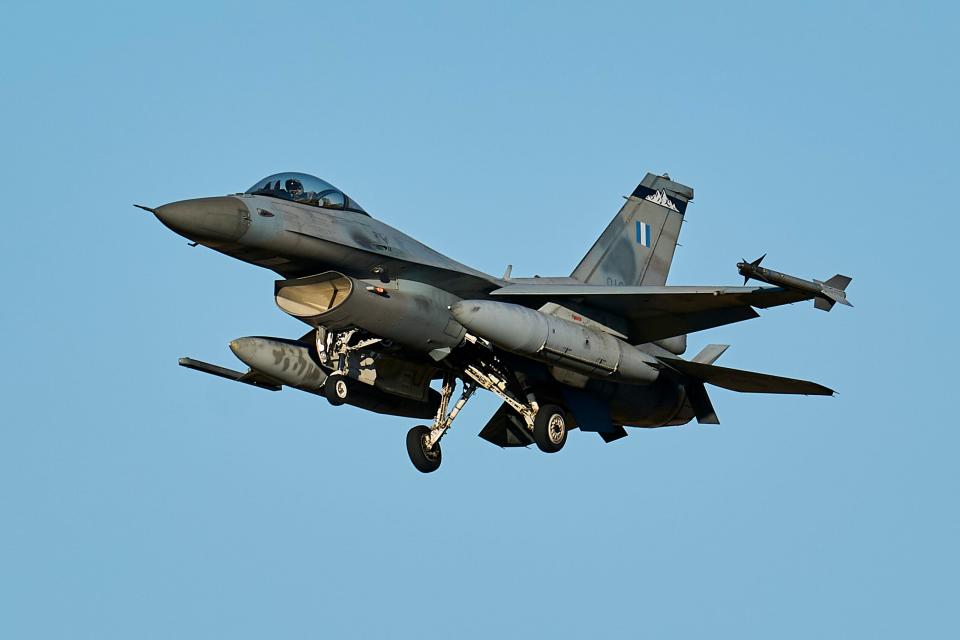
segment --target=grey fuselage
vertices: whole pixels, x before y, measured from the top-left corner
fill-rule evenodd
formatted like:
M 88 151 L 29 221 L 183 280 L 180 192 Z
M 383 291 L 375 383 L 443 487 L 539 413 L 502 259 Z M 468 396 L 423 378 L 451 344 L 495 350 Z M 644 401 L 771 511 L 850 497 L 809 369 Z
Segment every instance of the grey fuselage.
M 405 279 L 428 283 L 462 297 L 485 297 L 490 291 L 503 286 L 505 282 L 459 263 L 366 214 L 350 211 L 323 208 L 261 195 L 242 194 L 233 196 L 188 200 L 165 205 L 154 210 L 161 221 L 177 233 L 227 255 L 274 271 L 288 278 L 311 275 L 330 269 L 335 269 L 356 278 Z M 219 220 L 213 224 L 202 222 L 213 217 Z
M 268 196 L 247 193 L 228 196 L 187 200 L 164 205 L 151 211 L 170 229 L 189 239 L 239 260 L 272 270 L 286 278 L 297 278 L 334 270 L 363 281 L 376 282 L 407 281 L 429 285 L 459 299 L 490 299 L 490 292 L 518 280 L 502 280 L 463 265 L 364 213 L 324 208 Z M 563 372 L 536 362 L 511 359 L 534 380 L 551 387 L 555 397 L 564 398 L 564 404 L 592 404 L 594 410 L 607 411 L 608 419 L 616 424 L 651 427 L 683 424 L 695 417 L 683 386 L 663 377 L 650 385 L 623 384 L 605 380 L 564 380 Z M 656 352 L 657 346 L 641 345 L 640 350 Z

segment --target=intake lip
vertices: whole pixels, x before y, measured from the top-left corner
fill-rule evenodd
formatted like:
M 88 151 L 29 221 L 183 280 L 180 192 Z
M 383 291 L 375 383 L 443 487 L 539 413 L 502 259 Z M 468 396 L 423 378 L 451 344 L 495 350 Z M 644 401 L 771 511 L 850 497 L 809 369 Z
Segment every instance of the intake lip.
M 302 320 L 317 318 L 334 310 L 344 304 L 354 291 L 355 287 L 353 280 L 337 272 L 327 272 L 316 276 L 288 281 L 278 282 L 275 288 L 275 299 L 278 306 L 287 313 Z

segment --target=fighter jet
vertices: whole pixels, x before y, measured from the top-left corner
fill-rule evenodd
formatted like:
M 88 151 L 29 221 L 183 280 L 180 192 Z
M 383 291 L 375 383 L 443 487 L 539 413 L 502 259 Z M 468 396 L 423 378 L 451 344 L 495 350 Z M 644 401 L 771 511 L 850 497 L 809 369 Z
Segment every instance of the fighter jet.
M 829 311 L 836 302 L 849 305 L 844 291 L 852 279 L 838 274 L 825 281 L 800 279 L 741 260 L 739 274 L 774 286 L 671 286 L 666 283 L 685 213 L 695 192 L 665 175 L 647 174 L 569 276 L 512 278 L 510 267 L 500 279 L 461 264 L 372 217 L 357 202 L 329 183 L 304 173 L 279 173 L 260 180 L 244 193 L 179 201 L 154 208 L 140 205 L 178 235 L 228 256 L 278 273 L 273 292 L 277 307 L 310 327 L 302 337 L 239 337 L 229 348 L 249 369 L 238 371 L 189 358 L 179 360 L 184 367 L 276 392 L 286 386 L 325 397 L 333 405 L 348 404 L 378 413 L 431 421 L 411 428 L 406 437 L 407 452 L 415 468 L 427 474 L 441 466 L 441 441 L 470 397 L 480 388 L 492 393 L 503 402 L 478 435 L 501 448 L 535 446 L 547 454 L 561 451 L 571 429 L 597 433 L 607 444 L 628 435 L 626 427 L 650 428 L 719 421 L 705 385 L 747 393 L 833 395 L 833 390 L 813 382 L 716 366 L 727 345 L 711 344 L 690 359 L 684 358 L 688 334 L 758 317 L 757 310 L 812 299 L 818 309 Z

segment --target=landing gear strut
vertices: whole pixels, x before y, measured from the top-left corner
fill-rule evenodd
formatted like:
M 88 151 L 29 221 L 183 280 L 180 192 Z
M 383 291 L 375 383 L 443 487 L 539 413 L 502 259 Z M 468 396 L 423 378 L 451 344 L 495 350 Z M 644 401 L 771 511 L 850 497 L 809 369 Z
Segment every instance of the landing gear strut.
M 567 439 L 568 423 L 568 415 L 562 407 L 552 404 L 539 405 L 533 395 L 529 395 L 525 402 L 511 392 L 503 374 L 491 367 L 469 365 L 464 371 L 476 384 L 500 397 L 505 403 L 517 412 L 524 421 L 528 431 L 540 450 L 547 453 L 555 453 L 562 449 Z
M 448 414 L 447 409 L 456 385 L 456 377 L 452 374 L 445 374 L 441 391 L 441 401 L 432 427 L 420 425 L 412 428 L 408 433 L 406 439 L 408 454 L 414 466 L 423 473 L 429 473 L 434 471 L 440 466 L 441 460 L 440 440 L 450 428 L 454 420 L 476 389 L 476 384 L 464 381 L 461 395 Z

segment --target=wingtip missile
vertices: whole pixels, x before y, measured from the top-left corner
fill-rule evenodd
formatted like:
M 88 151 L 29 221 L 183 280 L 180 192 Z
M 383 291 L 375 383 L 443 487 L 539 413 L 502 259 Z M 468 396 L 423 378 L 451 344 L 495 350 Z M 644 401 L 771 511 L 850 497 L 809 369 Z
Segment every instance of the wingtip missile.
M 850 277 L 838 274 L 825 281 L 815 280 L 806 280 L 759 266 L 766 254 L 752 262 L 748 262 L 744 259 L 737 263 L 738 271 L 744 278 L 744 286 L 751 278 L 772 285 L 795 290 L 809 294 L 814 300 L 815 308 L 825 311 L 830 311 L 836 302 L 848 306 L 854 306 L 847 300 L 845 289 L 853 281 Z
M 748 262 L 745 258 L 741 258 L 741 262 L 737 264 L 739 273 L 744 276 L 744 287 L 752 277 L 750 272 L 752 268 L 760 267 L 759 266 L 767 254 L 765 254 L 753 261 L 748 263 Z

